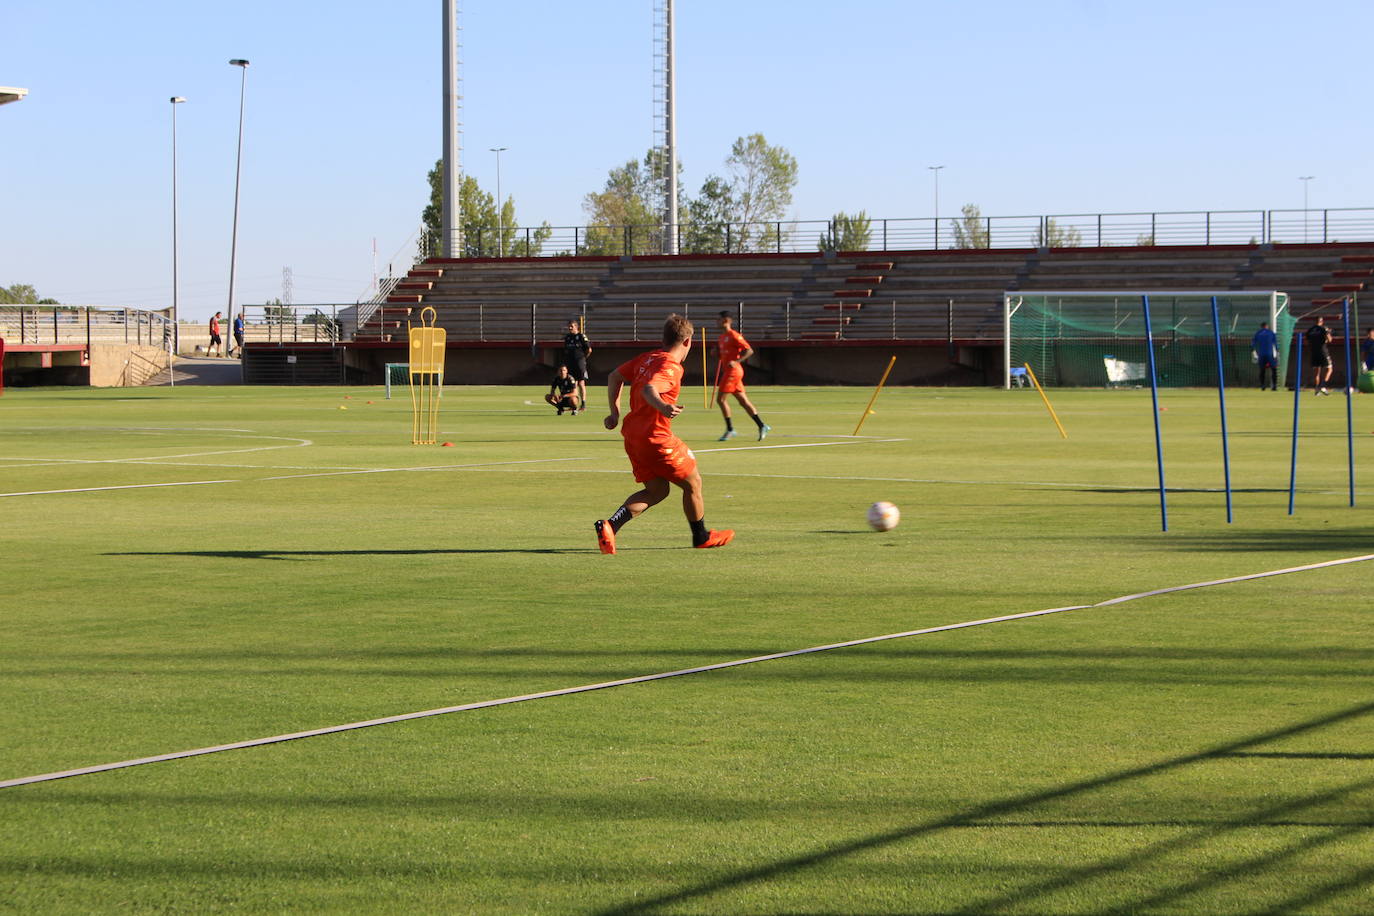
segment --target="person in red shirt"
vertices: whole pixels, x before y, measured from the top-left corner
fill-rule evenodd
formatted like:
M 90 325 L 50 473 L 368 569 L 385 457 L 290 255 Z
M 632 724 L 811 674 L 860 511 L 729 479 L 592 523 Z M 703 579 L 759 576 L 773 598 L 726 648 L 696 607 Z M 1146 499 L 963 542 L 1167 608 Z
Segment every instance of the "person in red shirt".
M 210 342 L 206 349 L 207 356 L 210 355 L 210 350 L 214 351 L 213 355 L 217 357 L 221 357 L 221 350 L 222 342 L 220 322 L 222 313 L 217 311 L 211 319 L 209 326 Z
M 758 440 L 762 441 L 772 429 L 759 416 L 754 406 L 748 398 L 743 381 L 744 372 L 743 364 L 754 352 L 747 340 L 732 328 L 732 319 L 728 312 L 722 310 L 719 314 L 718 324 L 722 332 L 718 340 L 718 365 L 716 375 L 716 399 L 725 421 L 726 429 L 717 441 L 725 441 L 736 436 L 732 421 L 731 408 L 725 398 L 732 393 L 758 427 Z
M 636 481 L 642 484 L 609 518 L 596 521 L 594 525 L 601 553 L 616 554 L 616 536 L 625 523 L 666 498 L 673 483 L 683 490 L 683 509 L 690 526 L 694 548 L 723 547 L 733 539 L 734 530 L 708 530 L 704 521 L 703 487 L 693 452 L 671 430 L 671 421 L 684 410 L 677 401 L 684 372 L 683 363 L 693 343 L 693 325 L 686 318 L 673 313 L 664 324 L 662 349 L 647 352 L 617 367 L 609 376 L 607 389 L 610 411 L 603 423 L 609 431 L 620 425 L 626 451 Z M 630 411 L 620 423 L 620 395 L 626 384 L 630 390 Z

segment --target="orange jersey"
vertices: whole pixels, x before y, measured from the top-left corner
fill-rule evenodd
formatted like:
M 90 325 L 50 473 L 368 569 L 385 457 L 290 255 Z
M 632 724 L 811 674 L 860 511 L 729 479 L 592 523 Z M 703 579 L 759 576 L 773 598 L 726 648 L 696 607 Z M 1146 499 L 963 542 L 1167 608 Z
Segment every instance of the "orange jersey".
M 642 354 L 619 366 L 616 371 L 626 380 L 625 384 L 630 390 L 630 411 L 622 421 L 621 430 L 627 444 L 632 441 L 658 441 L 673 438 L 670 419 L 664 416 L 642 396 L 643 386 L 650 385 L 658 392 L 660 399 L 669 404 L 676 403 L 685 369 L 667 352 L 661 349 Z
M 746 339 L 738 332 L 732 328 L 724 330 L 718 340 L 719 357 L 720 363 L 726 363 L 738 359 L 743 352 L 751 348 Z

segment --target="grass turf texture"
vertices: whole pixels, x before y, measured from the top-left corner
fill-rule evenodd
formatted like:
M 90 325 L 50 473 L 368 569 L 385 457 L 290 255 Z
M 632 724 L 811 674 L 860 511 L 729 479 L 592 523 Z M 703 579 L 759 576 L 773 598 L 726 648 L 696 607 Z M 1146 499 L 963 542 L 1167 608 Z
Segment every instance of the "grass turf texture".
M 181 389 L 174 391 L 8 390 L 0 401 L 0 493 L 218 480 L 222 483 L 1 498 L 5 612 L 0 618 L 0 779 L 1030 610 L 1374 552 L 1368 509 L 1346 508 L 1344 407 L 1339 398 L 1305 399 L 1297 516 L 1286 516 L 1290 396 L 1236 390 L 1229 397 L 1236 524 L 1225 525 L 1215 393 L 1171 390 L 1162 396 L 1171 532 L 1160 533 L 1148 391 L 1051 393 L 1072 438 L 1062 442 L 1033 392 L 887 389 L 857 442 L 847 439 L 870 393 L 852 389 L 757 389 L 751 393 L 776 432 L 765 442 L 715 443 L 720 418 L 694 402 L 674 426 L 697 450 L 707 485 L 707 523 L 740 531 L 727 549 L 694 552 L 675 497 L 624 528 L 617 557 L 598 555 L 591 526 L 633 488 L 617 436 L 599 428 L 600 413 L 558 418 L 524 389 L 449 389 L 440 421 L 453 449 L 409 447 L 409 404 L 366 389 Z M 0 791 L 0 908 L 26 912 L 283 910 L 499 913 L 1364 913 L 1374 910 L 1374 668 L 1369 564 L 1357 564 L 654 682 Z M 889 534 L 868 531 L 863 512 L 877 498 L 897 503 L 904 523 Z M 1374 458 L 1367 408 L 1357 403 L 1357 464 Z

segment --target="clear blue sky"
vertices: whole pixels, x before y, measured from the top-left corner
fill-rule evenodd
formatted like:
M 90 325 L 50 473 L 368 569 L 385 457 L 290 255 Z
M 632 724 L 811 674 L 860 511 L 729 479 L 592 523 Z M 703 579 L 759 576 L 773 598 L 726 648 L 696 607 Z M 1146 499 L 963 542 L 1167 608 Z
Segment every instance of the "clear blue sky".
M 688 191 L 720 170 L 733 138 L 756 131 L 790 150 L 801 164 L 793 217 L 822 220 L 840 209 L 884 217 L 929 217 L 933 207 L 930 165 L 941 164 L 941 215 L 973 201 L 988 215 L 1300 207 L 1307 174 L 1312 207 L 1374 206 L 1374 124 L 1360 37 L 1374 32 L 1374 4 L 1352 0 L 1121 3 L 1104 0 L 956 3 L 873 0 L 827 3 L 677 0 L 679 145 Z M 0 285 L 27 283 L 64 302 L 161 308 L 171 303 L 170 102 L 179 94 L 178 123 L 183 317 L 201 318 L 226 305 L 240 72 L 226 61 L 249 58 L 237 300 L 257 304 L 281 294 L 282 267 L 293 268 L 295 302 L 353 302 L 369 290 L 375 237 L 381 264 L 404 259 L 427 197 L 425 174 L 441 150 L 441 1 L 193 3 L 147 0 L 125 4 L 7 0 L 0 84 L 29 88 L 26 100 L 0 108 Z M 463 0 L 464 171 L 495 190 L 495 146 L 502 146 L 502 191 L 514 197 L 522 223 L 581 224 L 583 195 L 601 187 L 610 168 L 643 154 L 652 141 L 652 0 L 585 2 Z

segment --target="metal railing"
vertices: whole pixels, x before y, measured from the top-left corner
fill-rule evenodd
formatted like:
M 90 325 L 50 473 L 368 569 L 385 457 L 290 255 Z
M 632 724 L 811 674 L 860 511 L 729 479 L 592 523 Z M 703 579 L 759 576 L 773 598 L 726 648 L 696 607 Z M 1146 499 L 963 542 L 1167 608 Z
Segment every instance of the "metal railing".
M 271 305 L 243 305 L 245 343 L 259 343 L 280 344 L 307 343 L 336 345 L 354 336 L 360 306 L 356 304 Z M 225 328 L 232 333 L 231 325 Z
M 992 295 L 917 301 L 891 298 L 852 303 L 786 299 L 739 302 L 728 309 L 750 341 L 859 340 L 909 340 L 1002 339 L 1001 294 Z M 649 345 L 659 338 L 666 315 L 676 311 L 707 329 L 708 339 L 714 340 L 716 318 L 724 307 L 721 302 L 623 302 L 552 300 L 539 302 L 482 302 L 439 310 L 438 321 L 452 343 L 525 342 L 532 348 L 560 343 L 570 317 L 579 319 L 594 343 L 612 341 Z M 358 339 L 404 345 L 411 311 L 403 306 L 380 308 Z
M 850 235 L 856 250 L 889 251 L 994 248 L 1145 246 L 1193 246 L 1374 241 L 1374 208 L 1334 208 L 1317 210 L 1295 209 L 1137 212 L 964 217 L 872 219 L 858 236 Z M 664 225 L 588 226 L 561 227 L 465 226 L 463 258 L 495 258 L 499 249 L 525 256 L 654 255 L 664 251 Z M 807 253 L 820 251 L 822 239 L 846 235 L 832 220 L 789 220 L 783 221 L 678 226 L 678 249 L 681 254 Z M 422 258 L 438 250 L 432 233 L 423 233 L 417 245 Z M 503 232 L 503 246 L 495 240 Z
M 46 345 L 108 343 L 142 344 L 169 347 L 174 335 L 174 328 L 167 312 L 125 308 L 57 305 L 0 305 L 0 335 L 10 345 Z

